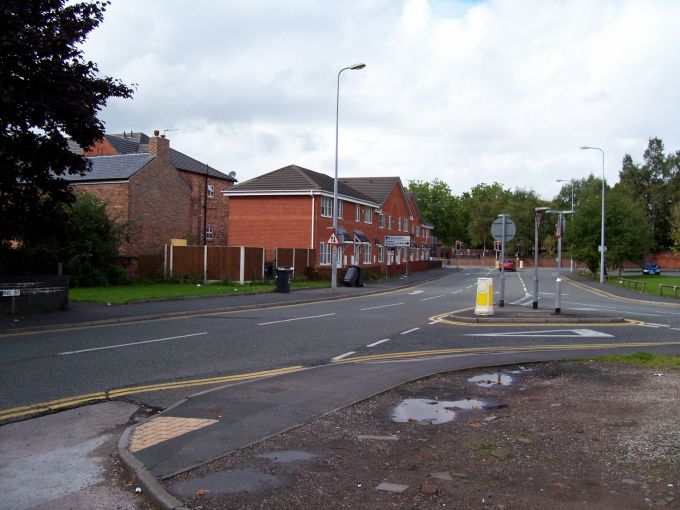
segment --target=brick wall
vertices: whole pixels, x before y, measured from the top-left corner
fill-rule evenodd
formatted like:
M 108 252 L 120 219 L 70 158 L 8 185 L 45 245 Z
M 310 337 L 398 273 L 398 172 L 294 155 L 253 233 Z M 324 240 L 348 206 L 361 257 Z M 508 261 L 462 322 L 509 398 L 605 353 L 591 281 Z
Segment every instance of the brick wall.
M 118 154 L 114 147 L 105 139 L 97 141 L 93 145 L 93 146 L 86 150 L 84 153 L 85 156 L 95 156 L 110 155 L 114 155 Z
M 212 227 L 214 235 L 213 240 L 207 240 L 208 244 L 223 246 L 228 245 L 227 228 L 227 219 L 229 199 L 220 192 L 233 186 L 233 182 L 209 177 L 208 184 L 214 186 L 214 197 L 207 198 L 207 226 Z M 205 176 L 180 170 L 180 175 L 191 188 L 190 203 L 191 218 L 190 223 L 190 235 L 189 244 L 203 244 L 205 193 Z
M 155 254 L 161 252 L 163 245 L 169 242 L 171 238 L 188 238 L 191 232 L 190 187 L 169 162 L 160 158 L 155 158 L 141 170 L 130 178 L 129 195 L 129 217 L 134 223 L 131 230 L 130 244 L 128 248 L 129 255 Z
M 229 200 L 229 220 L 227 224 L 227 238 L 230 246 L 254 246 L 268 249 L 281 248 L 304 248 L 310 246 L 311 224 L 311 208 L 312 200 L 311 196 L 287 197 L 237 197 L 231 196 Z

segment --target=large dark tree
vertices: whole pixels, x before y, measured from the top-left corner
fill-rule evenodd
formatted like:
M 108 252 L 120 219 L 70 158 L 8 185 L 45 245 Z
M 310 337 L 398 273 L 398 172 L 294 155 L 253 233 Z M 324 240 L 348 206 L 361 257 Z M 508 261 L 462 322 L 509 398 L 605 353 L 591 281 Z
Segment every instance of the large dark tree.
M 85 60 L 80 46 L 90 32 L 102 22 L 104 11 L 108 3 L 99 1 L 66 5 L 65 0 L 3 0 L 0 4 L 0 218 L 0 270 L 2 270 L 2 253 L 10 246 L 26 246 L 39 241 L 60 227 L 65 210 L 63 205 L 73 202 L 74 196 L 63 176 L 68 173 L 85 173 L 88 168 L 86 158 L 71 152 L 68 147 L 68 137 L 82 147 L 88 147 L 103 136 L 104 128 L 97 115 L 110 97 L 130 98 L 132 90 L 116 79 L 99 76 L 96 64 Z

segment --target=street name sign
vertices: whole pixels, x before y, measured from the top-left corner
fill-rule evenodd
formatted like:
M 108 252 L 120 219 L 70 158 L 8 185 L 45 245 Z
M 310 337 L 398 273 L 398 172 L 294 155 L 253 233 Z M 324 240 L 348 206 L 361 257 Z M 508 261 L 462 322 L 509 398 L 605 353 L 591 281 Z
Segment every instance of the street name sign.
M 409 247 L 411 244 L 411 240 L 410 236 L 385 236 L 385 247 Z

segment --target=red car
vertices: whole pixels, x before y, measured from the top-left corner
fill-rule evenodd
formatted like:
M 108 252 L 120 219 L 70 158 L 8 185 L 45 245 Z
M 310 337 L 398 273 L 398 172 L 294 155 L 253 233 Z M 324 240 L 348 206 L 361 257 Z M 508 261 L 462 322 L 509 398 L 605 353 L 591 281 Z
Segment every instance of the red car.
M 503 264 L 503 270 L 506 271 L 516 271 L 516 264 L 514 260 L 505 260 Z M 499 272 L 501 269 L 501 267 L 499 263 Z

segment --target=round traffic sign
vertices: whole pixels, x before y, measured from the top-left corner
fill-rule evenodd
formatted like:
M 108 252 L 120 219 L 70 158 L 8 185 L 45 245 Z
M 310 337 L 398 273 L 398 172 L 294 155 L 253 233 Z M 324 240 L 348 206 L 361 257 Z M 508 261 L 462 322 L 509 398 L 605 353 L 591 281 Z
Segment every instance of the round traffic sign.
M 505 220 L 505 240 L 502 235 L 503 229 L 503 218 L 497 218 L 493 223 L 491 227 L 491 232 L 493 237 L 495 241 L 507 242 L 512 240 L 516 233 L 516 227 L 514 223 L 510 218 L 506 217 Z

